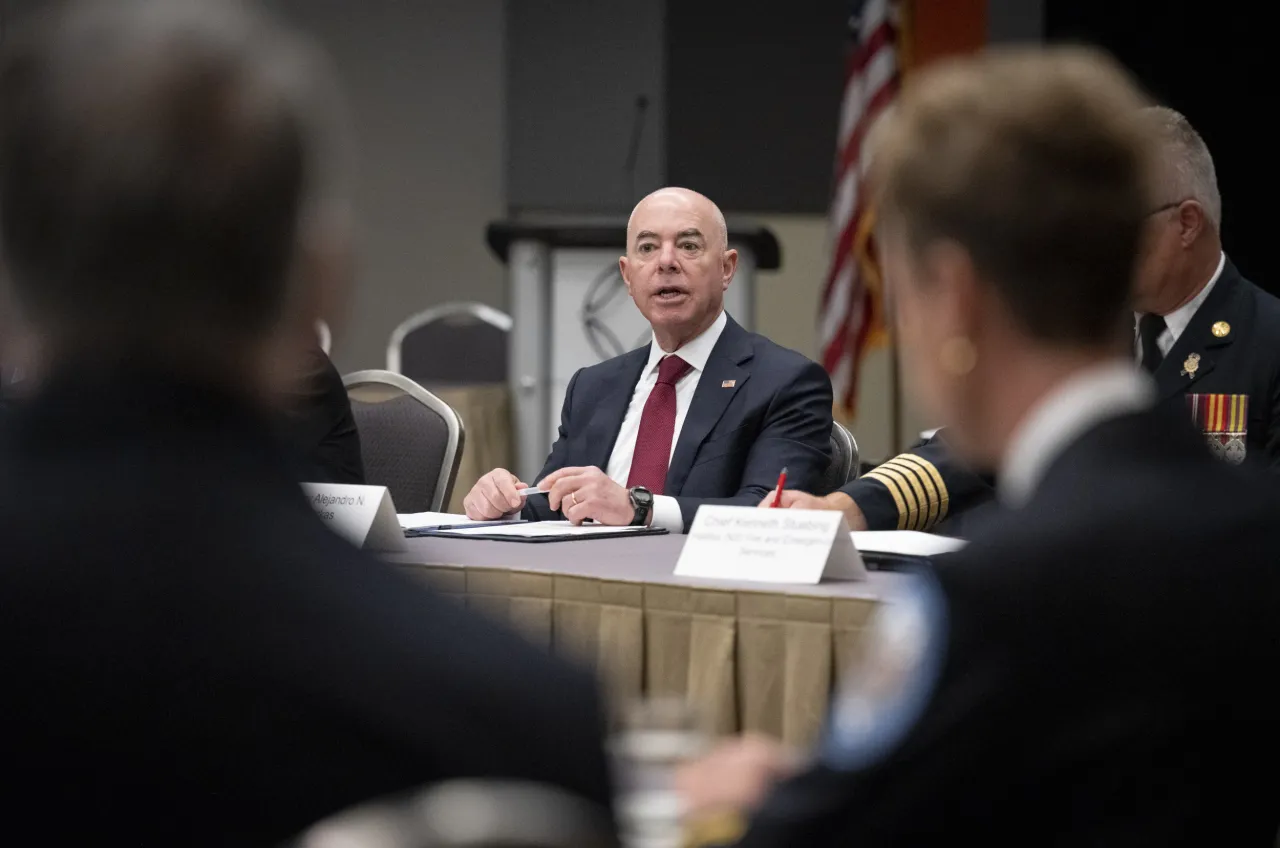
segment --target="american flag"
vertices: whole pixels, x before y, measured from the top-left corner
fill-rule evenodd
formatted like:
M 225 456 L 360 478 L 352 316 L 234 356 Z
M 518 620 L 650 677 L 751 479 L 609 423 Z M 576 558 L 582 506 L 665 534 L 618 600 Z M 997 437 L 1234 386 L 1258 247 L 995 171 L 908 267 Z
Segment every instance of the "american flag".
M 901 69 L 898 41 L 902 0 L 864 0 L 855 3 L 849 22 L 852 43 L 846 69 L 835 161 L 834 191 L 829 214 L 831 260 L 819 309 L 819 336 L 824 367 L 831 376 L 836 403 L 850 416 L 855 413 L 859 370 L 865 350 L 887 342 L 880 277 L 876 263 L 871 233 L 875 214 L 868 201 L 864 179 L 867 162 L 862 145 L 875 118 L 891 104 L 900 87 Z

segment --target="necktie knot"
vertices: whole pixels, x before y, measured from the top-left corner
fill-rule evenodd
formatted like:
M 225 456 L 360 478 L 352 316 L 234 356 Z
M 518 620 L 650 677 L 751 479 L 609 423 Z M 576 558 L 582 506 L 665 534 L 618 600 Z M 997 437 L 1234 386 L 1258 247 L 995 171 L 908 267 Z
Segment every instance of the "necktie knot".
M 1142 351 L 1142 366 L 1148 372 L 1153 373 L 1163 359 L 1163 355 L 1159 348 L 1157 339 L 1167 326 L 1164 316 L 1146 312 L 1139 320 L 1138 327 Z
M 660 360 L 657 382 L 661 384 L 673 385 L 681 379 L 691 369 L 690 365 L 679 357 L 674 355 L 669 355 Z
M 1139 319 L 1139 333 L 1144 337 L 1156 338 L 1167 326 L 1164 316 L 1151 313 L 1146 313 Z

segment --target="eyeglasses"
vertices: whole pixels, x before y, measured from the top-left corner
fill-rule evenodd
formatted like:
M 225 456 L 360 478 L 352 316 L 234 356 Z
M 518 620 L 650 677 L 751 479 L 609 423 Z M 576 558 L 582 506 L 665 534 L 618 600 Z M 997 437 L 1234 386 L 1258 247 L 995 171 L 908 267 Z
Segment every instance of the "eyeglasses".
M 1147 217 L 1153 216 L 1170 209 L 1176 208 L 1191 198 L 1183 198 L 1185 199 L 1166 203 L 1146 213 Z

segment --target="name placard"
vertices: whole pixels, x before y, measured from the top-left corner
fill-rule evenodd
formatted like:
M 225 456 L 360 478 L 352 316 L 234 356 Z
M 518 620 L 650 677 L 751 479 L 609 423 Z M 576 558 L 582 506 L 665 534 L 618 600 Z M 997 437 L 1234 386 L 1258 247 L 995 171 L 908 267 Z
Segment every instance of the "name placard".
M 406 550 L 405 538 L 387 487 L 320 483 L 303 483 L 303 488 L 318 516 L 335 532 L 363 550 L 379 553 L 394 553 Z
M 781 583 L 816 584 L 825 578 L 859 580 L 867 578 L 865 566 L 853 543 L 843 512 L 704 505 L 698 509 L 674 573 L 681 576 Z

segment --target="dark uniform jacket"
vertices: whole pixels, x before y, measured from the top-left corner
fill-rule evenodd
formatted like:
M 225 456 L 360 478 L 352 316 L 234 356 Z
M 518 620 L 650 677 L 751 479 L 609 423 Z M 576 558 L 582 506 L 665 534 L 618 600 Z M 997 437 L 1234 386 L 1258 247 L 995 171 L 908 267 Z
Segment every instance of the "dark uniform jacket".
M 0 438 L 0 664 L 5 680 L 3 740 L 5 832 L 20 843 L 245 846 L 276 844 L 319 819 L 360 801 L 462 775 L 530 779 L 569 789 L 606 807 L 611 794 L 602 745 L 603 723 L 594 680 L 338 538 L 316 517 L 277 441 L 272 423 L 234 395 L 154 373 L 94 373 L 86 366 L 63 373 L 21 406 Z
M 1208 450 L 1229 462 L 1244 462 L 1280 471 L 1280 300 L 1243 278 L 1228 259 L 1217 283 L 1153 374 L 1161 403 L 1183 417 L 1202 433 Z M 948 449 L 944 429 L 907 452 L 892 459 L 842 489 L 859 505 L 871 529 L 946 530 L 936 526 L 946 518 L 958 518 L 966 511 L 990 503 L 994 492 L 992 475 L 976 473 Z
M 778 788 L 755 818 L 744 846 L 1105 845 L 1274 846 L 1280 814 L 1278 682 L 1275 671 L 1280 665 L 1280 536 L 1276 531 L 1280 508 L 1273 478 L 1211 458 L 1197 435 L 1168 421 L 1169 409 L 1112 418 L 1088 431 L 1052 461 L 1029 502 L 908 582 L 895 625 L 868 633 L 867 670 L 836 702 L 817 766 Z

